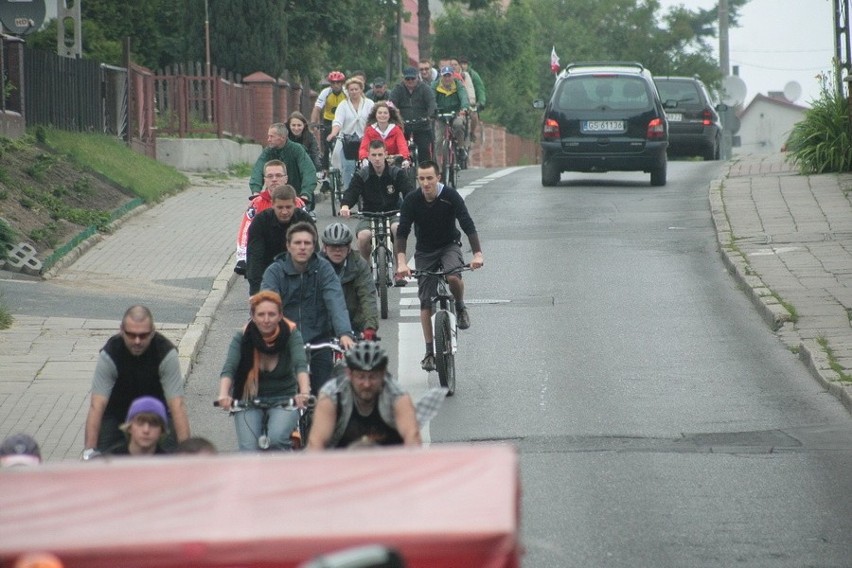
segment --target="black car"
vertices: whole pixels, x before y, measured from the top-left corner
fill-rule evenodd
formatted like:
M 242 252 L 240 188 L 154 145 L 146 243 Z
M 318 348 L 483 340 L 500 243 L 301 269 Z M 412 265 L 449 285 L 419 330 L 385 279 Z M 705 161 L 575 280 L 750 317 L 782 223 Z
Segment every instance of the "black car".
M 722 128 L 716 107 L 705 85 L 698 78 L 682 77 L 658 77 L 654 79 L 665 108 L 669 124 L 669 154 L 685 156 L 700 155 L 706 160 L 716 160 L 720 159 L 721 136 Z
M 549 101 L 535 101 L 534 107 L 545 109 L 542 131 L 542 186 L 557 186 L 563 171 L 594 172 L 621 171 L 641 171 L 650 173 L 651 186 L 666 185 L 668 130 L 665 112 L 650 72 L 639 63 L 570 63 L 558 76 Z

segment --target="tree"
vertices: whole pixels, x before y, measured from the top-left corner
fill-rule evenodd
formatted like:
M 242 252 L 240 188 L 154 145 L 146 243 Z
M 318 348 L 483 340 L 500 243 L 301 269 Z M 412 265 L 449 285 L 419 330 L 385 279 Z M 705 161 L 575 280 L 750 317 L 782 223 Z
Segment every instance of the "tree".
M 484 80 L 489 91 L 489 106 L 483 118 L 498 121 L 514 133 L 533 137 L 538 131 L 537 114 L 529 110 L 532 99 L 546 97 L 554 83 L 549 67 L 550 50 L 554 45 L 564 64 L 571 61 L 639 61 L 655 74 L 699 75 L 709 86 L 718 84 L 720 75 L 709 40 L 716 34 L 717 9 L 689 10 L 680 6 L 661 14 L 658 0 L 514 0 L 505 11 L 500 6 L 491 6 L 470 15 L 457 8 L 449 9 L 435 24 L 434 51 L 440 54 L 466 54 Z M 748 0 L 728 0 L 732 26 L 736 23 L 738 11 Z

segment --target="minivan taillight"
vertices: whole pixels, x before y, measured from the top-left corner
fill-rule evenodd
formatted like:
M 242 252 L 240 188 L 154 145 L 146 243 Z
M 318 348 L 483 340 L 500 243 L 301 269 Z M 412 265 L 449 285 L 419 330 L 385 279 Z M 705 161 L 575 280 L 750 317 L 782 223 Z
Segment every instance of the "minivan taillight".
M 703 125 L 706 126 L 710 126 L 712 123 L 713 116 L 712 112 L 709 108 L 705 108 L 703 111 Z
M 661 118 L 653 118 L 649 123 L 647 129 L 646 137 L 648 140 L 661 139 L 665 137 L 665 124 Z
M 555 119 L 549 118 L 545 120 L 543 127 L 543 138 L 547 140 L 558 140 L 560 137 L 560 131 L 558 122 Z

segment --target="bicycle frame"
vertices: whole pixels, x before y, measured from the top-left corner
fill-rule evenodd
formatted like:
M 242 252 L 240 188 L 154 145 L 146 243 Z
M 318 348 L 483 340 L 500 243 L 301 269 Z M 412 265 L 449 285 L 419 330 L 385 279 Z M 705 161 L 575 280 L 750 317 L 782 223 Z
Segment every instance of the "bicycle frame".
M 360 212 L 356 216 L 370 220 L 371 242 L 372 251 L 370 257 L 371 272 L 379 295 L 380 315 L 382 319 L 387 319 L 389 311 L 388 302 L 388 288 L 394 287 L 393 276 L 393 248 L 391 240 L 391 223 L 390 219 L 398 214 L 398 210 L 383 212 Z M 381 260 L 383 255 L 384 261 Z
M 458 329 L 456 323 L 457 318 L 456 314 L 455 299 L 449 287 L 449 284 L 446 273 L 438 279 L 436 295 L 432 299 L 432 313 L 431 320 L 434 331 L 436 324 L 436 317 L 439 311 L 446 311 L 449 315 L 451 335 L 451 353 L 456 355 L 458 348 L 458 340 L 457 342 Z
M 437 115 L 437 119 L 443 124 L 443 134 L 441 144 L 441 154 L 440 158 L 441 172 L 441 182 L 452 187 L 456 186 L 458 170 L 460 169 L 456 159 L 457 151 L 457 142 L 454 135 L 453 126 L 453 122 L 457 113 L 443 113 Z

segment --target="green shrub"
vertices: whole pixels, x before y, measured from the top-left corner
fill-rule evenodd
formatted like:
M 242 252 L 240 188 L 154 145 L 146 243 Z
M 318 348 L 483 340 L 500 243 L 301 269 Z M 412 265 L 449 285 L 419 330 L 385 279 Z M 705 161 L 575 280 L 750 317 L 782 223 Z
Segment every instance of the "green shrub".
M 788 140 L 788 160 L 795 164 L 803 174 L 815 174 L 852 171 L 852 124 L 849 117 L 849 101 L 838 93 L 831 79 L 824 75 L 821 78 L 820 97 L 805 114 L 805 118 L 794 126 Z
M 15 232 L 5 220 L 0 219 L 0 260 L 7 259 L 7 251 L 6 244 L 14 244 L 15 238 Z

